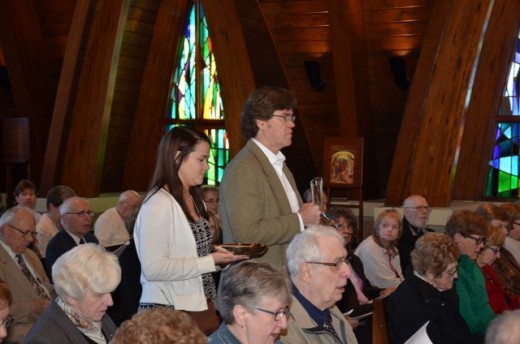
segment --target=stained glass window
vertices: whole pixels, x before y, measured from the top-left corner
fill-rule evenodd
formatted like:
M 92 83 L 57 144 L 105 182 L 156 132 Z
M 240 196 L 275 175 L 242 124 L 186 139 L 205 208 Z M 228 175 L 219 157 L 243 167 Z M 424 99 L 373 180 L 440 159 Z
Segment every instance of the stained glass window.
M 489 197 L 510 198 L 518 198 L 519 194 L 519 152 L 520 110 L 519 106 L 520 78 L 520 32 L 517 38 L 516 46 L 508 76 L 498 116 L 496 116 L 497 122 L 495 132 L 495 138 L 492 155 L 489 165 L 485 195 Z
M 191 6 L 182 40 L 176 69 L 172 80 L 171 107 L 169 126 L 184 125 L 191 126 L 206 133 L 211 140 L 211 156 L 209 160 L 210 168 L 207 173 L 205 183 L 216 186 L 221 180 L 225 166 L 229 160 L 229 145 L 227 135 L 224 126 L 224 112 L 218 79 L 217 69 L 206 19 L 200 1 L 196 0 Z

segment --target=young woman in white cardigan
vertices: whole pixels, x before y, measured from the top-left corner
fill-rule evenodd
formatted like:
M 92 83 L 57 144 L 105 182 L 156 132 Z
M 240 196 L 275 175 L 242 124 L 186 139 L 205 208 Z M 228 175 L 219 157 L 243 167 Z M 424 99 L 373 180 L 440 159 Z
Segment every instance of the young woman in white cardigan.
M 210 141 L 205 134 L 186 127 L 173 127 L 162 139 L 158 148 L 155 170 L 150 189 L 142 205 L 136 221 L 134 235 L 138 256 L 141 263 L 141 282 L 143 290 L 140 300 L 140 309 L 168 306 L 178 310 L 197 312 L 213 309 L 216 293 L 212 272 L 216 271 L 218 265 L 224 265 L 246 257 L 234 256 L 231 252 L 221 249 L 212 253 L 210 228 L 208 222 L 208 214 L 196 188 L 202 183 L 208 167 L 208 159 L 210 152 Z

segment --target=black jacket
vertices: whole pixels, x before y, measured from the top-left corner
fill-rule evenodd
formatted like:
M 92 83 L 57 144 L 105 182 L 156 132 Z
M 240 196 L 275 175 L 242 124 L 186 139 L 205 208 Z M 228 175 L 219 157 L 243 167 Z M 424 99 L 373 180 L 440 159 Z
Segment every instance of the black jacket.
M 416 227 L 411 225 L 404 216 L 402 224 L 402 233 L 399 239 L 397 247 L 399 252 L 402 271 L 405 275 L 411 265 L 411 260 L 410 255 L 411 251 L 415 248 L 415 244 L 419 237 L 425 234 Z M 425 227 L 424 230 L 428 232 L 434 232 L 432 228 Z M 418 235 L 413 235 L 410 229 L 411 227 Z
M 348 254 L 347 258 L 352 268 L 355 272 L 361 279 L 363 283 L 363 293 L 369 300 L 378 297 L 382 289 L 372 286 L 364 274 L 363 265 L 359 257 L 354 254 L 352 249 Z M 344 313 L 352 309 L 355 309 L 355 311 L 350 315 L 354 316 L 357 314 L 362 314 L 362 312 L 356 312 L 356 307 L 357 308 L 360 308 L 355 289 L 353 285 L 349 279 L 341 300 L 339 300 L 336 304 L 342 313 Z
M 389 333 L 393 344 L 403 343 L 408 339 L 428 321 L 430 322 L 427 328 L 428 335 L 434 344 L 465 344 L 475 343 L 475 340 L 459 311 L 459 300 L 454 288 L 448 291 L 441 292 L 423 280 L 410 273 L 399 286 L 394 293 L 389 296 L 386 304 Z

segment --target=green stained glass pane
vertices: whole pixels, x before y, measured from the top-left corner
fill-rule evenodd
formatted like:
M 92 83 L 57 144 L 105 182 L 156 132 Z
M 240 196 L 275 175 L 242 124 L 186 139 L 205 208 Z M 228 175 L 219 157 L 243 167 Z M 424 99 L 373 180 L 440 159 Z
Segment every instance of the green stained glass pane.
M 195 46 L 196 42 L 195 29 L 195 8 L 192 7 L 182 39 L 182 48 L 179 57 L 179 63 L 175 71 L 173 79 L 173 84 L 171 97 L 172 101 L 171 118 L 184 120 L 196 118 L 196 68 L 195 61 L 196 55 Z
M 220 128 L 223 126 L 224 114 L 223 104 L 220 94 L 220 87 L 217 75 L 217 68 L 204 10 L 199 0 L 195 0 L 190 10 L 185 29 L 181 39 L 180 51 L 177 59 L 178 63 L 174 73 L 172 83 L 170 116 L 174 123 L 167 126 L 169 127 L 175 126 L 177 121 L 183 125 L 187 125 L 197 128 L 204 127 L 206 133 L 212 141 L 211 152 L 209 159 L 210 168 L 207 173 L 207 183 L 211 185 L 217 185 L 222 178 L 224 169 L 229 159 L 229 145 L 225 130 Z M 213 129 L 210 120 L 218 120 Z
M 520 32 L 519 32 L 506 83 L 500 108 L 496 118 L 495 140 L 488 169 L 487 183 L 485 189 L 485 196 L 491 197 L 514 198 L 518 198 L 519 194 L 519 173 L 520 161 L 519 157 L 520 137 L 520 108 L 519 104 L 520 94 Z M 516 121 L 506 121 L 500 118 L 503 116 L 509 116 Z

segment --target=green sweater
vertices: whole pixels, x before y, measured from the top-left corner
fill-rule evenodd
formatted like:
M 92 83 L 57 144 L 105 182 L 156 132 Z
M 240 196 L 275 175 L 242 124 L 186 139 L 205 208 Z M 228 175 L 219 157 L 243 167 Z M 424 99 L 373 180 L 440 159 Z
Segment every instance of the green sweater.
M 496 315 L 490 307 L 484 278 L 476 263 L 466 255 L 461 255 L 459 260 L 458 271 L 458 278 L 456 282 L 456 290 L 459 296 L 459 309 L 462 316 L 473 334 L 480 335 L 484 334 L 489 323 L 493 320 Z

